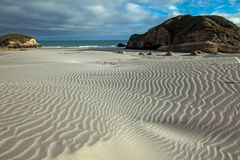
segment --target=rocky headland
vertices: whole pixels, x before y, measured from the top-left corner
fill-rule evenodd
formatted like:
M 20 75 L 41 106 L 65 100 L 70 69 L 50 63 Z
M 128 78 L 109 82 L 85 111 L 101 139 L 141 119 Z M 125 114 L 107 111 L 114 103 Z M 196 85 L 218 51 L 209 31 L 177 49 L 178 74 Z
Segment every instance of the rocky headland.
M 6 34 L 4 35 L 0 35 L 0 47 L 3 48 L 35 48 L 40 47 L 40 44 L 32 37 L 20 34 Z
M 126 47 L 128 49 L 146 49 L 164 51 L 188 52 L 192 52 L 196 50 L 200 50 L 204 52 L 211 53 L 221 52 L 228 53 L 240 53 L 240 28 L 235 24 L 228 20 L 223 17 L 214 15 L 198 16 L 185 15 L 181 15 L 167 20 L 163 23 L 158 26 L 152 28 L 143 34 L 135 34 L 130 37 Z

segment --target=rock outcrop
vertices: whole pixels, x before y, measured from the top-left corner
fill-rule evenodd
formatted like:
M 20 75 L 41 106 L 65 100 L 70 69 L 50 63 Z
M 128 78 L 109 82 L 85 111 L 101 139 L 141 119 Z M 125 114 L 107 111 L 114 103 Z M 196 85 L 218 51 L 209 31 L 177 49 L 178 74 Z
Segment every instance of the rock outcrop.
M 240 28 L 236 25 L 230 21 L 222 17 L 213 15 L 205 16 L 200 16 L 182 15 L 170 19 L 166 21 L 160 25 L 153 28 L 143 34 L 135 34 L 131 36 L 127 44 L 126 48 L 131 49 L 146 49 L 164 51 L 190 52 L 197 50 L 202 50 L 203 52 L 212 53 L 218 52 L 235 53 L 240 52 Z
M 173 56 L 175 54 L 171 51 L 167 51 L 169 52 L 165 53 L 165 56 Z
M 189 55 L 194 56 L 202 55 L 204 53 L 200 50 L 195 50 L 197 51 L 194 51 Z
M 33 48 L 40 47 L 40 44 L 33 38 L 32 37 L 19 34 L 7 34 L 5 35 L 1 35 L 0 38 L 0 47 L 15 48 Z
M 122 43 L 118 43 L 117 46 L 118 47 L 126 47 L 126 45 Z

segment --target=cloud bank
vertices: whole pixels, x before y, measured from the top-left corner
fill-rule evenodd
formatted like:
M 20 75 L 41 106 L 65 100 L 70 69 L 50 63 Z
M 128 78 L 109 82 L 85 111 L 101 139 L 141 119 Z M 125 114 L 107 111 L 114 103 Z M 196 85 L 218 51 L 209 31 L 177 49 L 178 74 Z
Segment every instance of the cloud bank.
M 63 0 L 53 0 L 49 1 L 45 0 L 36 0 L 32 1 L 26 0 L 1 0 L 0 5 L 0 18 L 1 22 L 0 27 L 0 34 L 11 32 L 20 32 L 20 33 L 33 35 L 40 38 L 47 39 L 118 39 L 127 39 L 130 34 L 135 33 L 141 33 L 154 26 L 159 24 L 168 18 L 182 14 L 191 14 L 195 15 L 200 14 L 219 14 L 227 18 L 240 25 L 240 13 L 238 0 L 226 0 L 223 4 L 222 0 L 211 1 L 199 0 L 200 1 L 192 0 L 187 2 L 183 0 L 160 0 L 156 2 L 155 0 L 103 0 L 73 0 L 69 1 Z M 197 11 L 195 7 L 206 8 L 205 10 Z M 232 8 L 228 8 L 230 4 Z

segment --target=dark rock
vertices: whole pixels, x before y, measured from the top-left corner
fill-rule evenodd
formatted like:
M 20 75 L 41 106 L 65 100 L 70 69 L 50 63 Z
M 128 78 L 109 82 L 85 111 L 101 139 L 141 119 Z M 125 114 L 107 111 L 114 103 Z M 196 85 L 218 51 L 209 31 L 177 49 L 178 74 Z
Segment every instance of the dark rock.
M 200 55 L 204 53 L 200 50 L 195 50 L 197 51 L 193 51 L 192 54 L 195 55 Z
M 126 52 L 124 51 L 119 51 L 116 53 L 123 54 Z
M 169 51 L 164 55 L 167 56 L 173 56 L 175 54 L 171 51 Z
M 126 47 L 126 45 L 122 43 L 118 43 L 117 47 Z
M 197 51 L 193 51 L 191 54 L 191 56 L 195 56 L 202 55 L 204 53 L 200 50 L 195 50 Z
M 27 36 L 19 34 L 8 34 L 4 35 L 1 35 L 0 38 L 0 45 L 1 47 L 14 48 L 33 48 L 40 47 L 40 44 L 32 37 Z
M 150 53 L 147 53 L 147 55 L 152 55 L 152 52 L 148 52 Z
M 138 55 L 143 55 L 145 54 L 141 52 L 140 51 Z
M 180 52 L 192 52 L 196 50 L 201 50 L 208 53 L 224 52 L 228 53 L 239 52 L 240 54 L 240 28 L 236 25 L 230 21 L 222 17 L 213 15 L 205 16 L 198 16 L 184 15 L 172 18 L 142 34 L 135 34 L 130 37 L 128 42 L 126 48 L 131 49 L 150 49 L 148 50 L 157 49 L 160 51 L 168 51 L 170 50 Z
M 196 51 L 195 52 L 200 55 L 204 53 L 200 50 L 198 50 Z

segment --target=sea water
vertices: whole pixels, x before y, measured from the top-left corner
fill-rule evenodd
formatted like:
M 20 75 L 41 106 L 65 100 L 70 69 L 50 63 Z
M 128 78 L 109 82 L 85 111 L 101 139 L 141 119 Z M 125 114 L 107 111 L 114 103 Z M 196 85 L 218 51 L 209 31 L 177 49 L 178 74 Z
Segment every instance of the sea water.
M 48 48 L 112 48 L 117 47 L 117 44 L 120 43 L 126 44 L 127 42 L 127 40 L 78 40 L 72 41 L 74 40 L 68 41 L 54 41 L 50 40 L 52 41 L 39 41 L 39 43 L 43 46 L 41 47 Z

